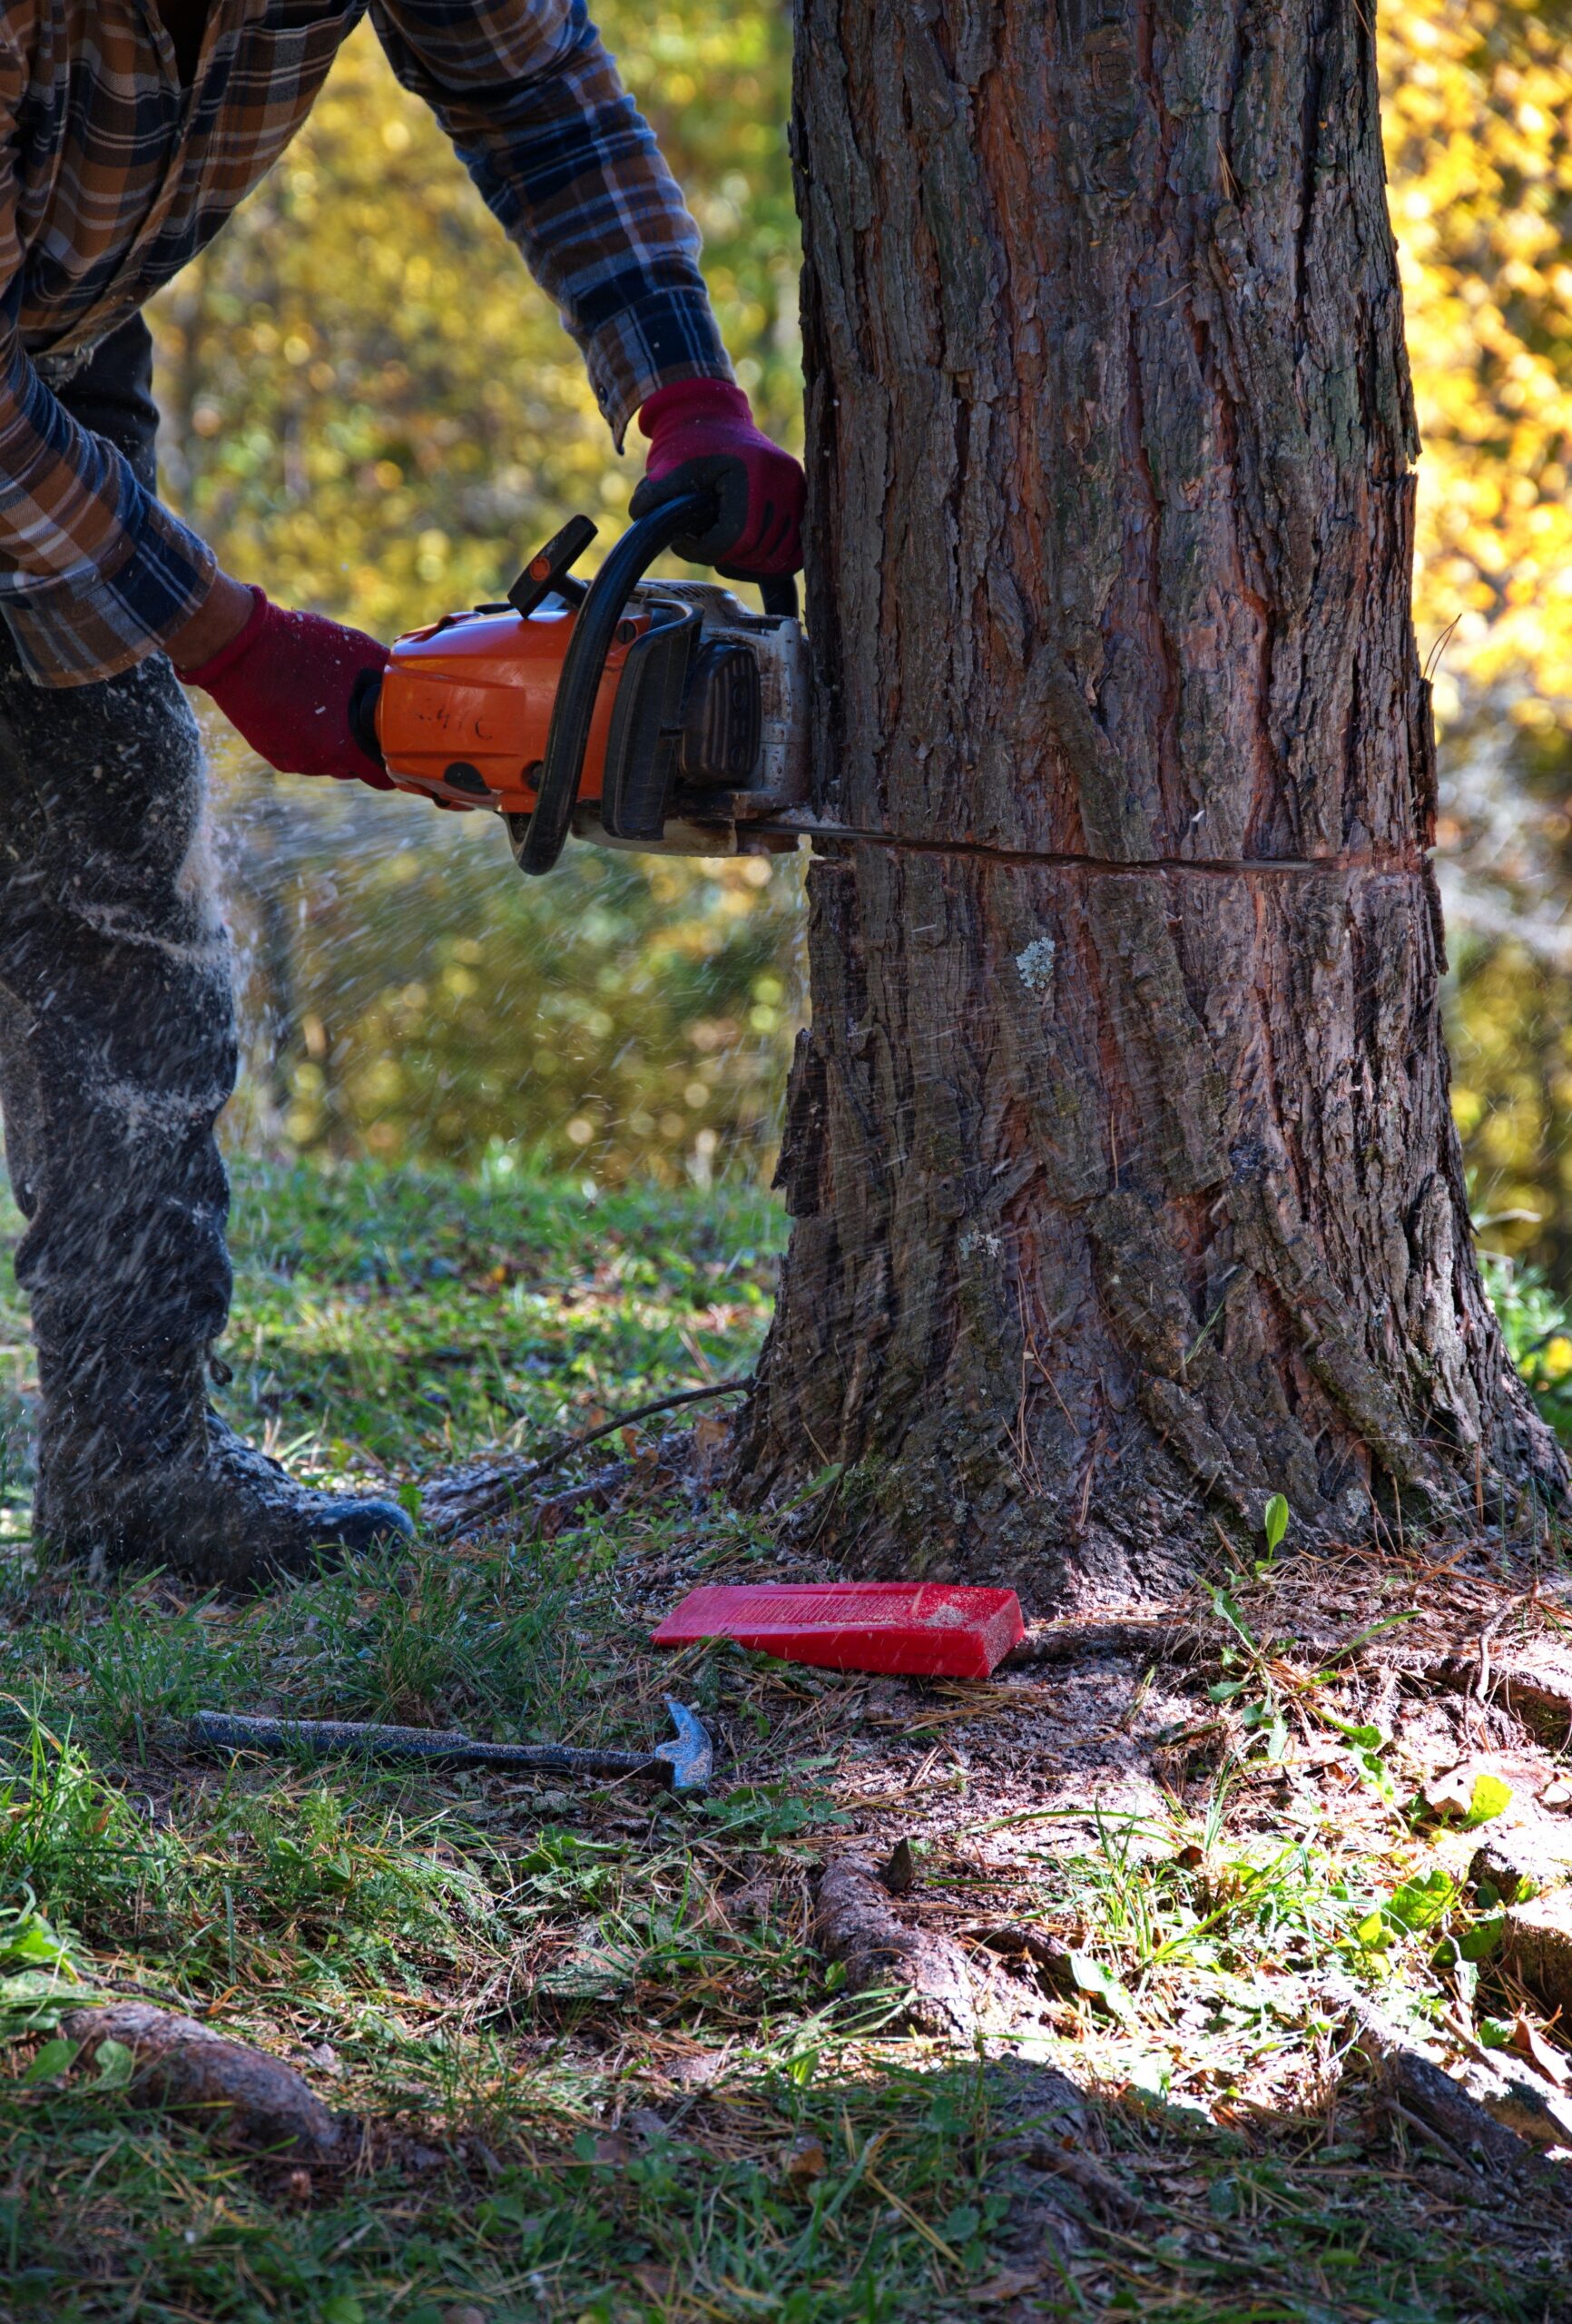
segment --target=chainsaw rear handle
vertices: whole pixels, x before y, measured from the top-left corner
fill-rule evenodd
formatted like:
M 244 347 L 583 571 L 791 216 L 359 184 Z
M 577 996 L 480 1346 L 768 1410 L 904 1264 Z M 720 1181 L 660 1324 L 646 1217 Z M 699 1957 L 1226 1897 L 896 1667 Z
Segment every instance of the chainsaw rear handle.
M 607 656 L 633 590 L 656 558 L 683 536 L 703 530 L 713 519 L 714 494 L 697 490 L 672 497 L 634 523 L 611 549 L 576 611 L 554 704 L 534 808 L 528 818 L 508 818 L 515 859 L 522 872 L 536 877 L 555 868 L 569 833 L 594 710 Z M 798 595 L 791 576 L 778 576 L 760 584 L 767 613 L 796 617 Z

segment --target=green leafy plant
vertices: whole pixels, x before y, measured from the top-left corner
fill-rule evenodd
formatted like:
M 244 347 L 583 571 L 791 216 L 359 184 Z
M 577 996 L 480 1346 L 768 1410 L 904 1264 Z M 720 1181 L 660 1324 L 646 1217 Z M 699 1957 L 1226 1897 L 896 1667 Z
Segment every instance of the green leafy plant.
M 1464 1829 L 1473 1829 L 1500 1816 L 1510 1804 L 1513 1796 L 1512 1787 L 1502 1778 L 1486 1770 L 1481 1770 L 1476 1777 L 1472 1788 L 1469 1813 L 1464 1822 Z
M 1285 1497 L 1280 1492 L 1274 1492 L 1268 1500 L 1263 1512 L 1263 1526 L 1269 1561 L 1274 1557 L 1286 1534 L 1290 1521 L 1290 1508 Z

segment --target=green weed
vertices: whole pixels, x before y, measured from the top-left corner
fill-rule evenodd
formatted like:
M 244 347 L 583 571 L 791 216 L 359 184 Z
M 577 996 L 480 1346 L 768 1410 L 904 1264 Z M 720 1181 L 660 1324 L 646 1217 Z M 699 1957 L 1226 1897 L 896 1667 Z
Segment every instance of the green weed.
M 324 1715 L 443 1725 L 484 1720 L 499 1739 L 521 1739 L 561 1707 L 573 1651 L 565 1618 L 576 1571 L 572 1561 L 543 1543 L 516 1548 L 505 1542 L 460 1558 L 442 1547 L 401 1553 L 390 1566 L 366 1565 L 326 1575 L 253 1625 L 256 1644 L 299 1705 Z
M 1567 1303 L 1538 1267 L 1482 1248 L 1479 1256 L 1487 1288 L 1501 1326 L 1508 1357 L 1530 1388 L 1538 1407 L 1564 1443 L 1572 1444 L 1572 1316 Z
M 106 1592 L 90 1624 L 41 1625 L 40 1634 L 51 1664 L 58 1671 L 73 1666 L 82 1678 L 79 1718 L 94 1735 L 123 1747 L 133 1741 L 143 1757 L 148 1735 L 163 1720 L 187 1716 L 197 1709 L 246 1698 L 259 1684 L 258 1660 L 244 1632 L 235 1633 L 209 1603 L 177 1609 L 154 1606 L 144 1588 L 133 1584 Z
M 172 1932 L 179 1846 L 171 1835 L 149 1827 L 121 1790 L 103 1781 L 68 1737 L 58 1738 L 34 1718 L 28 1718 L 19 1741 L 0 1743 L 0 1904 L 28 1898 L 63 1925 L 90 1926 L 105 1935 L 158 1941 Z

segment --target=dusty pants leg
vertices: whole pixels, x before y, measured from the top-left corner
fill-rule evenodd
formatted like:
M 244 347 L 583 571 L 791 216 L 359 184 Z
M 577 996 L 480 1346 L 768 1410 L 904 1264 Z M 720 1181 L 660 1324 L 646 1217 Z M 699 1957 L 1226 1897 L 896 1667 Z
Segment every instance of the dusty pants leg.
M 38 1342 L 46 1430 L 68 1433 L 102 1475 L 123 1459 L 155 1457 L 192 1421 L 192 1376 L 226 1320 L 231 1278 L 224 1241 L 228 1191 L 213 1126 L 234 1085 L 236 1051 L 227 942 L 212 901 L 201 840 L 204 779 L 198 729 L 177 678 L 160 654 L 106 683 L 54 690 L 33 684 L 0 629 L 0 1098 L 13 1190 L 29 1225 L 15 1262 Z M 114 441 L 149 487 L 154 480 L 151 340 L 140 319 L 113 335 L 59 392 L 79 422 Z
M 147 1558 L 215 1582 L 308 1569 L 323 1545 L 355 1550 L 411 1531 L 400 1508 L 310 1492 L 238 1437 L 206 1404 L 207 1354 L 227 1319 L 231 1277 L 224 1242 L 229 1190 L 213 1129 L 235 1081 L 236 1049 L 228 944 L 211 895 L 202 838 L 204 780 L 198 727 L 168 660 L 159 653 L 107 682 L 58 690 L 34 685 L 0 625 L 0 1098 L 7 1165 L 25 1225 L 15 1269 L 30 1303 L 41 1384 L 35 1536 L 54 1553 L 107 1561 Z M 60 394 L 80 421 L 119 445 L 147 486 L 153 483 L 151 342 L 139 321 L 116 333 Z
M 0 1095 L 12 1187 L 28 1225 L 15 1266 L 31 1303 L 46 1415 L 80 1424 L 95 1410 L 106 1433 L 95 1457 L 105 1465 L 154 1448 L 119 1441 L 125 1431 L 160 1440 L 192 1422 L 189 1393 L 163 1401 L 153 1386 L 173 1363 L 182 1374 L 224 1328 L 231 1283 L 224 1241 L 228 1185 L 212 1132 L 234 1082 L 236 1054 L 227 945 L 210 895 L 201 846 L 203 780 L 196 724 L 169 664 L 160 655 L 104 684 L 55 691 L 34 687 L 0 638 Z

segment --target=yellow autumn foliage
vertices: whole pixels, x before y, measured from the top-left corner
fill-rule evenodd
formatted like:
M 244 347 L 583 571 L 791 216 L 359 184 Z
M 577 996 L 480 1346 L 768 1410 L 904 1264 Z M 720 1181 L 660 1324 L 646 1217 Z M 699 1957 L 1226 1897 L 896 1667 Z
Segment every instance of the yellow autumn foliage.
M 1391 209 L 1402 268 L 1410 347 L 1422 438 L 1416 613 L 1422 645 L 1438 653 L 1438 708 L 1443 722 L 1460 712 L 1470 692 L 1506 687 L 1520 721 L 1545 725 L 1572 706 L 1572 10 L 1558 0 L 1392 0 L 1379 15 Z

